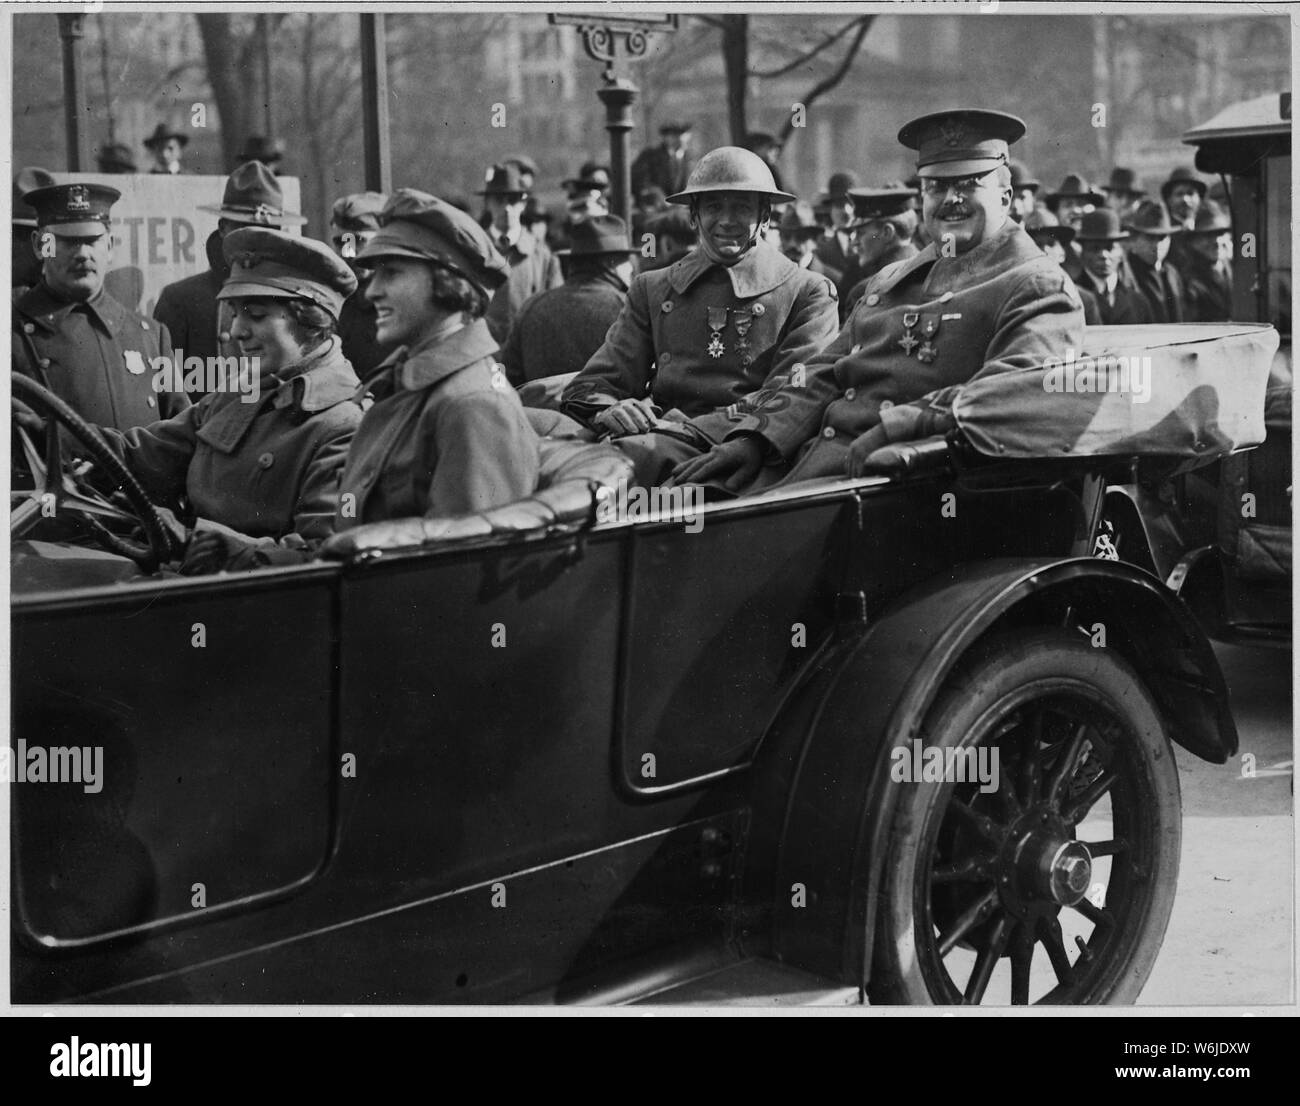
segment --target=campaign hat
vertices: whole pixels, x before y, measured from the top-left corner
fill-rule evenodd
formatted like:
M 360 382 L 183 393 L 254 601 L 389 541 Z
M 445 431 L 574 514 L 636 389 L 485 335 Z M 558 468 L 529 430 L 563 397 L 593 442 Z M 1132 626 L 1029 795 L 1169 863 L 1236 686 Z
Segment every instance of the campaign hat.
M 239 166 L 226 180 L 221 205 L 198 205 L 199 210 L 214 213 L 228 221 L 275 228 L 290 225 L 303 225 L 308 221 L 299 214 L 285 211 L 283 193 L 272 171 L 260 161 L 249 161 Z
M 231 269 L 216 298 L 220 300 L 249 297 L 305 299 L 325 309 L 337 320 L 344 302 L 357 288 L 357 279 L 348 264 L 324 244 L 316 240 L 261 226 L 248 226 L 232 231 L 222 239 L 223 256 Z

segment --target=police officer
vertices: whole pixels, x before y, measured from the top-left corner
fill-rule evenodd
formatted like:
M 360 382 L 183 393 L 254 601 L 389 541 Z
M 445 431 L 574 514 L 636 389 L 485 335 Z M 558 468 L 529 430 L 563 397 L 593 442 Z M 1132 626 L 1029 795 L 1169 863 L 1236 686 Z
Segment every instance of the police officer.
M 674 482 L 715 482 L 731 493 L 769 484 L 795 459 L 787 480 L 860 474 L 867 456 L 883 446 L 941 433 L 955 425 L 950 411 L 956 389 L 974 377 L 1022 368 L 1082 346 L 1083 312 L 1073 284 L 1010 217 L 1012 197 L 1007 148 L 1024 133 L 1024 122 L 1006 113 L 970 109 L 935 113 L 911 121 L 899 131 L 899 141 L 915 151 L 923 189 L 924 216 L 931 241 L 916 257 L 879 273 L 836 339 L 807 365 L 804 386 L 782 388 L 729 431 L 724 442 L 708 455 L 682 465 L 673 474 Z
M 291 535 L 307 544 L 331 534 L 338 502 L 338 485 L 348 448 L 363 414 L 356 400 L 359 382 L 334 331 L 344 302 L 357 286 L 350 268 L 323 243 L 265 228 L 246 227 L 232 232 L 222 242 L 230 273 L 219 295 L 232 309 L 231 333 L 241 353 L 258 371 L 255 390 L 253 377 L 226 376 L 223 386 L 173 418 L 122 433 L 106 432 L 109 440 L 156 501 L 174 504 L 182 492 L 199 522 L 181 570 L 187 574 L 229 568 L 251 568 L 277 558 L 270 552 Z
M 35 210 L 24 200 L 27 193 L 55 183 L 53 175 L 40 167 L 23 167 L 13 178 L 12 201 L 11 262 L 11 288 L 14 298 L 41 279 L 42 259 L 32 251 L 32 232 L 37 226 Z
M 379 217 L 380 229 L 357 257 L 374 270 L 366 293 L 377 309 L 377 340 L 397 347 L 368 381 L 374 403 L 362 418 L 343 473 L 338 528 L 394 518 L 451 516 L 485 510 L 533 494 L 539 474 L 539 441 L 495 356 L 498 347 L 483 319 L 493 292 L 505 285 L 510 271 L 487 233 L 472 217 L 436 197 L 409 188 L 393 192 Z
M 226 179 L 221 206 L 199 205 L 199 210 L 218 214 L 218 226 L 206 240 L 205 250 L 209 266 L 207 270 L 168 285 L 162 289 L 154 309 L 154 317 L 166 326 L 176 347 L 186 355 L 204 358 L 238 355 L 229 333 L 229 310 L 219 309 L 218 294 L 229 272 L 222 251 L 222 240 L 226 235 L 242 226 L 261 226 L 275 229 L 306 224 L 306 218 L 284 210 L 283 193 L 270 168 L 253 160 L 242 165 Z
M 492 241 L 508 264 L 508 280 L 494 293 L 487 311 L 486 324 L 497 343 L 504 342 L 523 302 L 536 293 L 563 284 L 563 276 L 558 261 L 547 245 L 523 227 L 522 218 L 528 196 L 516 164 L 508 163 L 488 169 L 484 188 L 477 193 L 483 197 Z
M 36 213 L 37 228 L 31 235 L 31 246 L 42 265 L 40 282 L 17 297 L 13 307 L 12 366 L 45 384 L 91 423 L 124 429 L 174 415 L 189 405 L 185 395 L 169 391 L 155 392 L 152 359 L 172 356 L 172 346 L 166 327 L 130 311 L 107 292 L 103 285 L 112 259 L 111 206 L 121 196 L 117 190 L 100 184 L 61 184 L 28 191 L 24 199 Z
M 368 191 L 341 197 L 333 204 L 330 224 L 331 240 L 335 250 L 352 269 L 358 280 L 358 291 L 343 302 L 338 327 L 344 354 L 363 380 L 392 352 L 391 346 L 379 342 L 376 336 L 376 315 L 374 306 L 364 294 L 369 277 L 369 269 L 356 265 L 357 256 L 379 230 L 378 217 L 388 199 L 383 193 Z
M 633 282 L 627 304 L 600 349 L 563 392 L 561 410 L 598 431 L 615 438 L 636 463 L 638 481 L 658 484 L 674 464 L 710 448 L 739 420 L 756 393 L 764 395 L 832 339 L 838 324 L 837 295 L 832 281 L 802 269 L 764 240 L 772 203 L 794 199 L 776 189 L 765 163 L 753 153 L 736 147 L 720 147 L 701 157 L 684 190 L 667 198 L 671 203 L 688 206 L 698 246 L 669 268 L 640 274 Z

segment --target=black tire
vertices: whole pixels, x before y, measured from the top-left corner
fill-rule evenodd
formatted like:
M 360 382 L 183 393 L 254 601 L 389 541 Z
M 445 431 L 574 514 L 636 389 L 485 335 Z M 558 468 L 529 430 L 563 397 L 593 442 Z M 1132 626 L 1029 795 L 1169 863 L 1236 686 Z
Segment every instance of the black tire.
M 1181 798 L 1176 764 L 1156 704 L 1126 660 L 1075 630 L 1024 630 L 995 635 L 963 661 L 935 702 L 920 735 L 924 748 L 987 748 L 985 766 L 999 765 L 996 791 L 968 782 L 906 782 L 890 826 L 869 993 L 872 1003 L 955 1004 L 963 1002 L 1077 1004 L 1134 1002 L 1153 968 L 1172 909 L 1180 857 Z M 1062 922 L 1079 947 L 1067 947 Z M 1086 820 L 1089 828 L 1081 843 L 1077 827 Z M 1074 903 L 1082 881 L 1089 889 Z M 1089 842 L 1102 848 L 1079 851 Z

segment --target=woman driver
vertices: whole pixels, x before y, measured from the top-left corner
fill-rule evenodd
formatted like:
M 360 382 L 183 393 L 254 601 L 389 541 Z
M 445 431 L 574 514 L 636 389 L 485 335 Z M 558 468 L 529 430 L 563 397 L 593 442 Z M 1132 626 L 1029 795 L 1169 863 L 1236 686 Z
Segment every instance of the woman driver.
M 291 534 L 310 542 L 329 536 L 337 508 L 340 472 L 363 413 L 354 399 L 360 384 L 335 332 L 342 304 L 358 283 L 349 266 L 322 243 L 264 228 L 244 228 L 227 235 L 222 248 L 231 270 L 217 298 L 230 301 L 235 313 L 230 333 L 242 356 L 252 359 L 260 384 L 255 403 L 235 389 L 209 394 L 176 417 L 125 432 L 103 431 L 147 490 L 160 502 L 175 503 L 183 492 L 198 522 L 181 571 L 191 573 L 266 564 L 266 551 Z

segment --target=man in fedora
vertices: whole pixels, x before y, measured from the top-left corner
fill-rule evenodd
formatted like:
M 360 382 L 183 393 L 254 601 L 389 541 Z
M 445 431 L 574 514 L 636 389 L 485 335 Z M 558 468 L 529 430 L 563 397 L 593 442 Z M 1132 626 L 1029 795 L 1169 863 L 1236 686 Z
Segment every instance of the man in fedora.
M 1041 188 L 1041 182 L 1035 178 L 1026 165 L 1022 161 L 1012 160 L 1009 164 L 1013 197 L 1011 216 L 1013 220 L 1023 225 L 1031 214 L 1037 209 L 1037 195 Z
M 1186 293 L 1180 272 L 1168 262 L 1171 239 L 1177 229 L 1170 222 L 1164 203 L 1154 200 L 1144 200 L 1137 204 L 1123 222 L 1130 236 L 1124 245 L 1130 270 L 1136 285 L 1146 299 L 1152 322 L 1184 322 L 1186 315 Z
M 1100 208 L 1083 215 L 1076 239 L 1080 246 L 1083 274 L 1078 283 L 1097 294 L 1102 324 L 1122 325 L 1148 323 L 1153 321 L 1145 299 L 1128 272 L 1124 271 L 1124 250 L 1122 245 L 1130 236 L 1122 226 L 1118 212 L 1108 208 Z
M 602 344 L 609 329 L 622 310 L 633 275 L 632 253 L 624 220 L 613 214 L 594 214 L 571 227 L 571 248 L 557 252 L 566 274 L 562 286 L 537 293 L 523 304 L 500 354 L 509 381 L 517 387 L 532 379 L 579 372 Z
M 609 213 L 607 195 L 612 183 L 607 169 L 589 161 L 583 165 L 576 177 L 568 178 L 561 182 L 566 191 L 568 221 L 572 224 L 591 216 Z
M 1185 281 L 1187 301 L 1187 322 L 1221 322 L 1230 320 L 1232 313 L 1232 223 L 1226 212 L 1215 201 L 1206 199 L 1197 208 L 1192 228 L 1181 233 L 1184 243 L 1184 265 L 1180 271 Z
M 131 174 L 137 172 L 137 168 L 130 151 L 126 145 L 119 143 L 110 143 L 100 147 L 96 154 L 96 161 L 99 172 L 110 174 Z
M 828 181 L 827 190 L 822 197 L 829 220 L 829 231 L 817 250 L 817 255 L 824 264 L 846 274 L 852 266 L 854 255 L 851 232 L 848 228 L 854 217 L 854 201 L 848 190 L 859 185 L 858 177 L 851 172 L 840 171 L 832 174 Z
M 862 474 L 869 456 L 885 446 L 941 434 L 955 427 L 952 408 L 958 388 L 971 379 L 1033 366 L 1082 346 L 1083 308 L 1072 283 L 1010 217 L 1012 198 L 1008 147 L 1026 131 L 1022 120 L 1002 112 L 966 109 L 927 114 L 902 127 L 898 141 L 916 152 L 930 243 L 913 258 L 879 272 L 833 342 L 803 365 L 802 379 L 773 389 L 763 402 L 755 402 L 709 454 L 677 466 L 673 483 L 706 483 L 724 493 L 755 490 L 777 482 Z
M 129 310 L 107 291 L 103 285 L 112 260 L 111 206 L 121 197 L 117 190 L 101 184 L 52 184 L 26 192 L 22 199 L 35 214 L 36 228 L 30 232 L 29 247 L 42 264 L 39 282 L 17 295 L 13 303 L 11 356 L 13 369 L 46 385 L 92 424 L 125 430 L 177 414 L 190 405 L 183 393 L 154 391 L 152 359 L 171 356 L 173 350 L 166 328 Z
M 1194 226 L 1198 210 L 1206 199 L 1207 185 L 1189 167 L 1178 167 L 1173 170 L 1170 176 L 1161 186 L 1161 198 L 1169 212 L 1171 220 L 1177 231 L 1188 231 Z M 1170 248 L 1169 262 L 1185 272 L 1191 262 L 1185 251 L 1187 240 L 1182 233 L 1175 235 Z
M 1044 208 L 1033 211 L 1025 221 L 1024 226 L 1027 233 L 1044 254 L 1063 269 L 1075 238 L 1075 230 L 1071 227 L 1062 225 L 1053 213 Z M 1083 304 L 1086 325 L 1101 325 L 1101 313 L 1095 293 L 1076 283 L 1075 288 Z
M 1076 173 L 1068 173 L 1057 191 L 1047 194 L 1046 201 L 1048 210 L 1055 215 L 1061 224 L 1073 228 L 1076 234 L 1076 242 L 1067 248 L 1067 256 L 1064 269 L 1076 283 L 1080 282 L 1083 270 L 1077 239 L 1083 216 L 1106 203 L 1104 195 L 1089 184 L 1085 178 Z
M 1119 213 L 1122 221 L 1130 215 L 1136 206 L 1147 193 L 1139 186 L 1136 174 L 1132 169 L 1121 167 L 1113 167 L 1109 180 L 1102 188 L 1107 197 L 1107 205 Z
M 154 163 L 149 171 L 153 174 L 177 175 L 184 172 L 181 163 L 182 153 L 189 140 L 188 135 L 179 130 L 168 127 L 165 123 L 159 122 L 150 136 L 145 139 L 143 144 L 150 152 Z
M 222 250 L 222 242 L 226 234 L 242 226 L 262 226 L 277 230 L 305 224 L 307 220 L 296 213 L 285 211 L 283 193 L 268 167 L 254 160 L 241 166 L 226 180 L 221 206 L 200 205 L 199 210 L 218 214 L 218 225 L 204 243 L 209 269 L 164 287 L 155 306 L 154 317 L 169 328 L 174 345 L 187 356 L 206 358 L 218 356 L 235 356 L 237 352 L 229 336 L 230 307 L 219 303 L 217 296 L 229 272 Z
M 563 277 L 558 261 L 547 245 L 525 229 L 521 220 L 529 197 L 516 164 L 506 163 L 492 166 L 487 172 L 484 186 L 477 194 L 483 197 L 488 235 L 509 266 L 509 279 L 494 291 L 485 320 L 491 334 L 500 343 L 505 341 L 522 304 L 535 293 L 562 285 Z
M 849 225 L 855 253 L 854 260 L 840 285 L 841 303 L 841 321 L 847 318 L 861 298 L 870 279 L 887 266 L 908 260 L 919 252 L 914 240 L 918 219 L 913 205 L 917 192 L 901 183 L 891 183 L 877 189 L 855 188 L 848 191 L 854 203 L 855 218 Z
M 689 149 L 691 127 L 690 123 L 669 121 L 659 127 L 660 143 L 644 148 L 633 161 L 630 170 L 631 191 L 634 195 L 651 185 L 658 186 L 668 195 L 679 192 L 685 185 L 694 165 Z
M 802 268 L 830 279 L 838 288 L 845 274 L 828 266 L 816 256 L 816 247 L 823 240 L 824 232 L 810 205 L 803 200 L 787 205 L 782 213 L 778 226 L 781 252 Z

